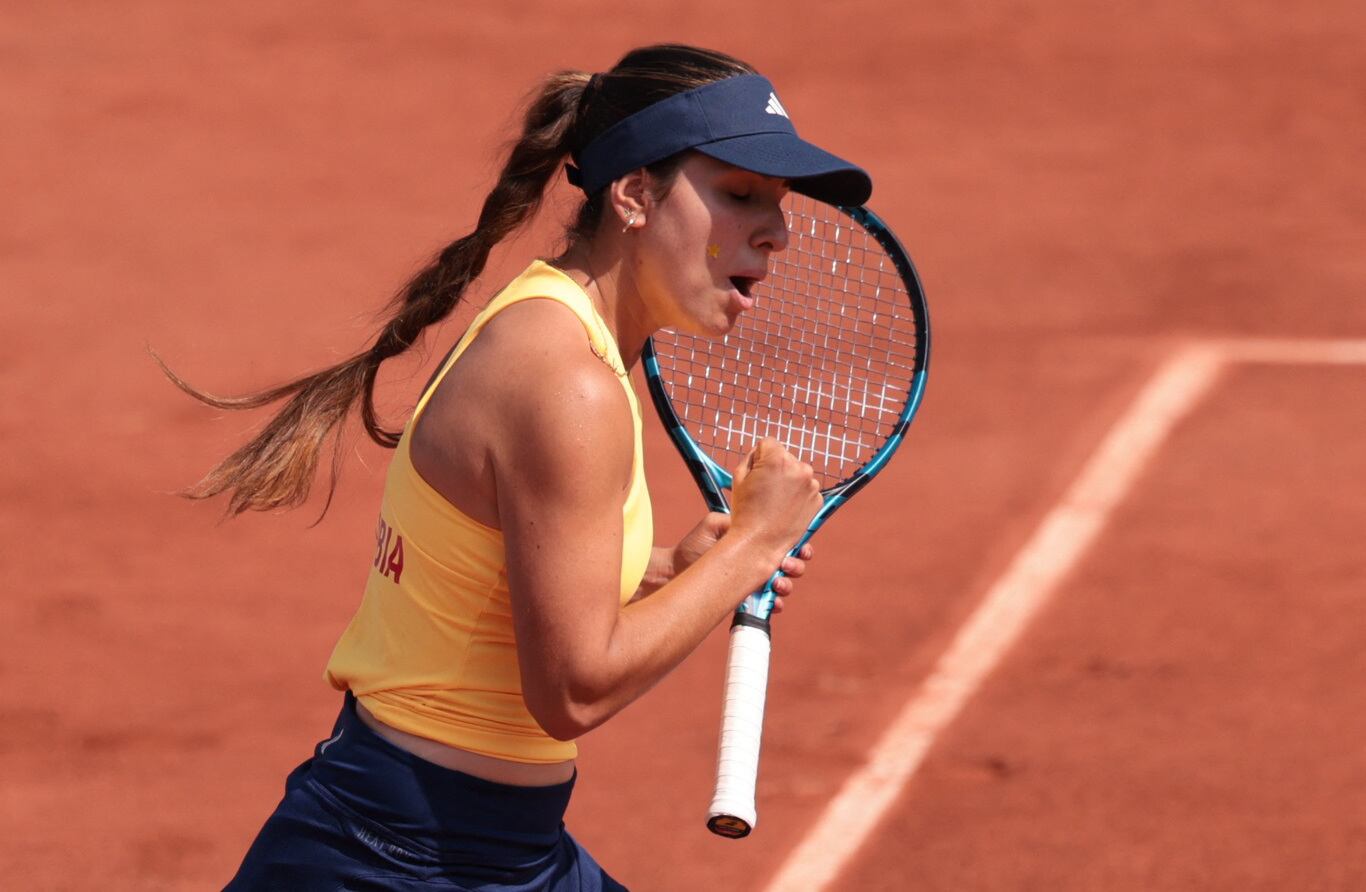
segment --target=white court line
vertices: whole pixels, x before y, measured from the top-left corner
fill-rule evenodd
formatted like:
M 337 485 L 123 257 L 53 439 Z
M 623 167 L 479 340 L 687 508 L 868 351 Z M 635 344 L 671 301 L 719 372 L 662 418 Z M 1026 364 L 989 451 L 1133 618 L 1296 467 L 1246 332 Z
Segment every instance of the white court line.
M 1049 513 L 995 584 L 924 682 L 871 751 L 866 763 L 846 782 L 767 887 L 767 892 L 810 892 L 826 888 L 863 843 L 915 773 L 937 736 L 957 715 L 1102 530 L 1111 513 L 1176 424 L 1209 391 L 1223 365 L 1229 360 L 1366 362 L 1366 342 L 1265 341 L 1196 343 L 1180 349 L 1162 365 L 1114 426 L 1057 505 Z
M 1215 339 L 1187 346 L 1175 353 L 1158 371 L 1113 428 L 1060 501 L 1048 515 L 992 588 L 923 684 L 873 748 L 865 765 L 849 778 L 767 887 L 767 892 L 818 892 L 836 878 L 913 776 L 940 732 L 954 719 L 1103 528 L 1111 513 L 1175 425 L 1210 389 L 1223 365 L 1233 362 L 1293 364 L 1366 364 L 1366 340 L 1266 339 Z
M 1366 340 L 1290 339 L 1247 338 L 1207 341 L 1210 346 L 1217 347 L 1228 361 L 1294 364 L 1366 364 Z

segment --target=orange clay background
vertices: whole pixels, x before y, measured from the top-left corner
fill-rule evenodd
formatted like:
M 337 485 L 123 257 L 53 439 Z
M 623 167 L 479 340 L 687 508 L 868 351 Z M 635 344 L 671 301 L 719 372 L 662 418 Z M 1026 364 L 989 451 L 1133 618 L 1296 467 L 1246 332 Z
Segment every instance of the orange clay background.
M 0 7 L 0 381 L 0 529 L 6 580 L 0 606 L 0 885 L 7 889 L 212 889 L 225 882 L 280 794 L 284 777 L 328 731 L 340 698 L 321 681 L 322 665 L 359 599 L 387 454 L 352 435 L 337 500 L 317 527 L 318 508 L 219 523 L 220 508 L 173 497 L 266 418 L 211 412 L 172 389 L 146 354 L 149 344 L 190 380 L 220 394 L 259 388 L 349 355 L 368 339 L 383 301 L 429 255 L 472 225 L 522 94 L 555 67 L 605 69 L 630 46 L 669 39 L 713 46 L 747 58 L 774 79 L 802 134 L 864 164 L 876 177 L 873 201 L 919 261 L 936 323 L 935 359 L 925 406 L 896 462 L 817 537 L 818 559 L 778 626 L 756 834 L 737 844 L 706 833 L 725 637 L 719 633 L 651 694 L 586 740 L 569 826 L 620 880 L 640 890 L 759 889 L 773 875 L 1153 370 L 1183 339 L 1209 335 L 1366 336 L 1366 12 L 1352 0 L 931 3 L 445 3 L 8 3 Z M 835 885 L 836 889 L 1343 890 L 1366 888 L 1366 367 L 1233 367 L 1160 449 L 1095 545 L 948 732 Z M 647 448 L 661 540 L 682 531 L 702 508 L 692 484 L 656 426 Z M 462 323 L 455 318 L 384 376 L 384 406 L 396 424 Z M 560 187 L 541 227 L 496 257 L 472 304 L 549 243 L 571 196 Z

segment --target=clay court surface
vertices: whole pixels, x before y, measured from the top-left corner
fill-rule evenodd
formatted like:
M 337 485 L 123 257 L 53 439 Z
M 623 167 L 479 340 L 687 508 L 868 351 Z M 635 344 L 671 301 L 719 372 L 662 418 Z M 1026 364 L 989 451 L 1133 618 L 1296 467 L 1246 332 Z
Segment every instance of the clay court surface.
M 218 507 L 173 498 L 265 417 L 227 417 L 194 404 L 163 381 L 144 349 L 149 343 L 188 379 L 217 392 L 244 392 L 333 361 L 363 345 L 382 301 L 423 259 L 473 223 L 518 99 L 547 70 L 606 67 L 633 45 L 674 38 L 735 52 L 772 77 L 802 134 L 866 165 L 877 182 L 872 202 L 918 259 L 935 315 L 935 353 L 926 403 L 898 460 L 817 537 L 818 559 L 778 626 L 756 834 L 736 843 L 706 833 L 725 637 L 719 634 L 646 698 L 585 740 L 569 826 L 619 879 L 638 890 L 818 888 L 912 890 L 1352 890 L 1366 888 L 1366 287 L 1366 17 L 1359 2 L 796 4 L 548 4 L 10 3 L 0 5 L 1 330 L 0 531 L 8 582 L 0 610 L 0 880 L 5 889 L 193 890 L 221 887 L 280 794 L 284 776 L 327 733 L 339 702 L 321 668 L 360 597 L 386 454 L 353 436 L 337 501 L 319 526 L 315 507 L 219 523 Z M 702 505 L 661 431 L 652 430 L 647 456 L 661 542 L 685 529 Z M 396 420 L 462 323 L 454 319 L 385 378 L 385 405 Z M 480 303 L 556 230 L 557 203 L 540 229 L 498 256 L 472 302 Z M 822 838 L 832 803 L 860 818 Z M 983 613 L 1000 595 L 1018 623 Z M 974 622 L 988 635 L 954 649 Z

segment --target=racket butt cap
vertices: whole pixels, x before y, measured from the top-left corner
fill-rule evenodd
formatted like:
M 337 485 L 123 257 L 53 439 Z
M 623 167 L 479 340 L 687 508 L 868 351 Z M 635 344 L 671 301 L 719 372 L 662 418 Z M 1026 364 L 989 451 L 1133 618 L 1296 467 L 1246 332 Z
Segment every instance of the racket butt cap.
M 738 817 L 721 814 L 710 816 L 707 825 L 708 829 L 716 835 L 732 839 L 739 839 L 748 836 L 752 829 L 751 824 Z

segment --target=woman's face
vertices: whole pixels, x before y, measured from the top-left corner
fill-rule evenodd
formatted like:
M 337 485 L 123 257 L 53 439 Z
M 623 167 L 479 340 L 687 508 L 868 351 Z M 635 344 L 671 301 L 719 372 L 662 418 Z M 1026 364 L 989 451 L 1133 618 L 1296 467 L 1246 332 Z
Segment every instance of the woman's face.
M 753 307 L 752 286 L 767 275 L 770 255 L 787 247 L 787 230 L 780 202 L 788 190 L 784 180 L 759 175 L 697 153 L 690 153 L 682 164 L 672 187 L 664 197 L 648 204 L 644 225 L 630 233 L 636 286 L 654 325 L 703 336 L 722 337 L 733 327 L 740 314 Z

